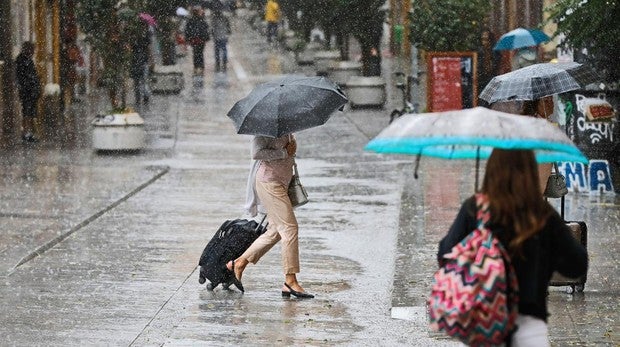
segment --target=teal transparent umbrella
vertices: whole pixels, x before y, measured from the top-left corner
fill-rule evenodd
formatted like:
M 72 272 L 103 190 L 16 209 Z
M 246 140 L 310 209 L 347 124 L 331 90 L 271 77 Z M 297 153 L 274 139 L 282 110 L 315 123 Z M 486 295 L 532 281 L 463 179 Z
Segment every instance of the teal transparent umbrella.
M 544 119 L 501 112 L 482 107 L 468 109 L 433 113 L 411 114 L 403 115 L 382 131 L 365 146 L 365 150 L 381 153 L 402 154 L 416 156 L 416 178 L 420 156 L 427 156 L 448 159 L 488 159 L 493 148 L 533 150 L 539 163 L 562 161 L 588 163 L 588 159 L 583 154 L 561 129 Z

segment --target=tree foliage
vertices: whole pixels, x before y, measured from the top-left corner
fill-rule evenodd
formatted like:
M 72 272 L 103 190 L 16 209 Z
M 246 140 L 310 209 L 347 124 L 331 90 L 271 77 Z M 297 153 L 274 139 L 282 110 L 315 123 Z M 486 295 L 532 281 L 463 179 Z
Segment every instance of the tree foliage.
M 317 26 L 323 30 L 328 38 L 333 34 L 341 41 L 345 41 L 348 36 L 352 35 L 360 44 L 362 51 L 362 60 L 365 75 L 375 75 L 380 73 L 380 43 L 385 15 L 380 9 L 385 0 L 287 0 L 281 2 L 283 11 L 291 23 L 292 29 L 301 32 L 307 40 L 311 29 Z
M 77 20 L 81 30 L 86 36 L 87 41 L 100 58 L 103 65 L 101 81 L 108 89 L 110 99 L 113 109 L 125 109 L 126 100 L 125 80 L 129 73 L 131 58 L 131 46 L 139 36 L 144 34 L 145 24 L 139 19 L 138 14 L 142 12 L 152 14 L 158 22 L 159 37 L 169 39 L 176 27 L 171 21 L 177 7 L 185 3 L 187 1 L 175 0 L 129 0 L 123 3 L 116 0 L 78 0 L 76 8 Z M 167 40 L 162 40 L 162 45 L 164 48 Z
M 477 50 L 481 43 L 481 34 L 483 30 L 484 21 L 491 7 L 490 0 L 417 0 L 412 2 L 412 16 L 410 22 L 410 42 L 422 49 L 430 51 L 464 51 Z
M 618 52 L 620 48 L 620 26 L 618 22 L 620 15 L 620 0 L 559 0 L 549 8 L 550 16 L 549 21 L 556 22 L 558 27 L 556 35 L 565 34 L 560 46 L 579 51 L 585 48 L 588 53 L 576 59 L 589 62 L 600 71 L 606 73 L 608 82 L 620 82 L 620 64 L 618 64 Z
M 113 109 L 125 109 L 126 92 L 124 80 L 128 74 L 131 56 L 131 43 L 135 38 L 135 33 L 140 24 L 137 15 L 137 11 L 128 6 L 118 8 L 116 0 L 79 0 L 77 4 L 77 19 L 82 32 L 86 34 L 86 40 L 101 59 L 103 66 L 100 81 L 107 86 L 110 99 Z

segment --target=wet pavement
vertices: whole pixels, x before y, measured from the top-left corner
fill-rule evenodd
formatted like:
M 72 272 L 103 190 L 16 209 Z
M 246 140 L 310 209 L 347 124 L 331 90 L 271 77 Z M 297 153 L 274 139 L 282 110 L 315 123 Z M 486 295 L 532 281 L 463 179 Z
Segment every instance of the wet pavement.
M 234 22 L 228 73 L 214 74 L 212 53 L 208 45 L 204 78 L 192 77 L 190 56 L 180 61 L 185 76 L 185 88 L 180 95 L 154 95 L 143 112 L 149 141 L 146 150 L 130 153 L 101 153 L 91 150 L 89 120 L 106 105 L 95 96 L 75 105 L 62 122 L 61 130 L 37 144 L 24 146 L 15 141 L 2 144 L 0 155 L 4 167 L 0 176 L 0 301 L 2 345 L 112 345 L 231 346 L 244 345 L 449 346 L 457 343 L 428 331 L 425 304 L 435 266 L 436 245 L 453 220 L 462 199 L 474 192 L 474 171 L 472 162 L 422 159 L 419 180 L 413 179 L 413 161 L 411 157 L 384 156 L 363 152 L 363 146 L 387 125 L 388 113 L 398 102 L 399 95 L 390 87 L 385 109 L 348 109 L 333 116 L 326 125 L 298 133 L 298 166 L 312 202 L 298 209 L 302 273 L 298 277 L 305 288 L 317 296 L 312 300 L 283 299 L 280 295 L 282 277 L 279 245 L 244 273 L 245 294 L 218 288 L 212 293 L 199 284 L 196 266 L 201 250 L 224 220 L 243 217 L 242 208 L 249 165 L 249 136 L 236 135 L 226 112 L 256 84 L 288 73 L 314 74 L 311 66 L 297 67 L 292 53 L 270 46 L 239 17 Z M 566 203 L 566 219 L 587 221 L 591 266 L 584 294 L 567 295 L 562 286 L 549 289 L 551 345 L 617 346 L 620 342 L 618 304 L 618 226 L 620 222 L 620 202 L 617 196 L 570 195 Z M 386 78 L 399 62 L 386 57 L 382 63 Z

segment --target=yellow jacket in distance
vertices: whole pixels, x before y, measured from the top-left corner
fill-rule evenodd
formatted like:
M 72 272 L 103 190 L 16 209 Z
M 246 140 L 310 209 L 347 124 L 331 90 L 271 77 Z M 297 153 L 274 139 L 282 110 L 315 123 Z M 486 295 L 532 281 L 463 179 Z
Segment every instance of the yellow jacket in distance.
M 280 10 L 279 6 L 277 2 L 273 0 L 269 0 L 266 5 L 265 12 L 265 20 L 268 22 L 278 22 L 280 18 Z

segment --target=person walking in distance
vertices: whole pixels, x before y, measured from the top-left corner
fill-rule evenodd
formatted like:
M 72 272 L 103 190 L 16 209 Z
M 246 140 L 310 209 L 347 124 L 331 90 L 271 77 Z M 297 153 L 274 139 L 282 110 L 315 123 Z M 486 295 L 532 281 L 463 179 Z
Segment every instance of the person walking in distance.
M 265 9 L 265 19 L 267 23 L 267 42 L 272 43 L 273 39 L 277 35 L 278 23 L 280 19 L 281 14 L 279 5 L 276 0 L 268 0 Z
M 201 7 L 197 6 L 192 9 L 192 14 L 187 22 L 185 30 L 185 38 L 192 48 L 193 54 L 194 73 L 197 74 L 204 72 L 204 49 L 206 42 L 208 42 L 210 38 L 209 33 L 209 27 L 205 18 L 204 17 L 204 11 Z
M 37 113 L 37 105 L 41 92 L 41 88 L 40 81 L 33 59 L 35 48 L 34 44 L 29 41 L 24 42 L 20 53 L 17 57 L 15 62 L 16 70 L 16 80 L 20 99 L 22 106 L 22 125 L 23 131 L 22 140 L 28 142 L 36 142 L 38 141 L 34 134 L 34 124 Z
M 150 59 L 150 42 L 151 38 L 149 29 L 147 23 L 140 23 L 139 32 L 135 40 L 132 44 L 132 52 L 130 74 L 133 80 L 135 105 L 139 108 L 141 104 L 147 104 L 149 100 L 150 94 L 148 86 L 148 75 Z
M 228 36 L 231 32 L 229 19 L 225 16 L 222 10 L 223 5 L 218 6 L 214 6 L 212 10 L 211 22 L 212 30 L 212 34 L 214 42 L 215 66 L 216 71 L 227 71 L 227 48 Z M 220 2 L 216 0 L 216 4 Z
M 542 198 L 538 174 L 538 168 L 533 150 L 505 150 L 495 148 L 488 160 L 481 191 L 489 202 L 490 219 L 487 226 L 508 252 L 517 276 L 519 291 L 518 314 L 516 321 L 517 329 L 510 338 L 510 345 L 514 347 L 533 346 L 549 346 L 547 323 L 547 292 L 552 273 L 556 271 L 569 278 L 577 278 L 586 274 L 588 266 L 588 256 L 586 250 L 574 237 L 562 218 L 546 200 Z M 476 198 L 472 196 L 464 201 L 448 233 L 439 243 L 438 262 L 442 265 L 443 257 L 477 227 L 477 217 Z
M 255 264 L 278 242 L 282 239 L 282 262 L 285 279 L 281 292 L 283 297 L 313 298 L 314 296 L 305 292 L 298 282 L 296 274 L 300 272 L 298 236 L 298 225 L 291 202 L 288 195 L 288 186 L 292 176 L 294 161 L 297 145 L 294 135 L 290 134 L 277 138 L 254 136 L 252 144 L 252 154 L 255 164 L 249 175 L 248 186 L 248 202 L 245 207 L 251 215 L 255 216 L 259 210 L 259 205 L 266 210 L 268 225 L 267 231 L 257 238 L 251 246 L 238 258 L 231 261 L 226 265 L 228 270 L 234 277 L 234 283 L 240 290 L 244 291 L 241 279 L 244 270 L 250 262 Z

